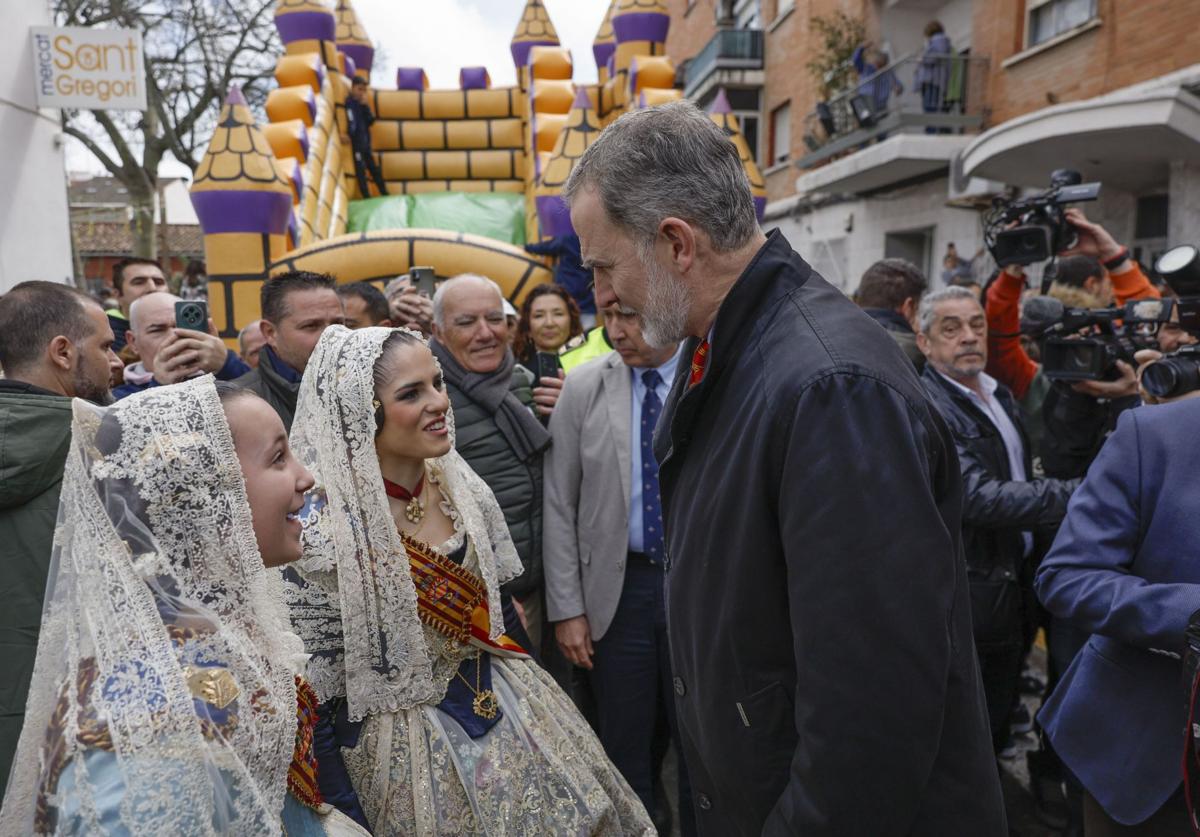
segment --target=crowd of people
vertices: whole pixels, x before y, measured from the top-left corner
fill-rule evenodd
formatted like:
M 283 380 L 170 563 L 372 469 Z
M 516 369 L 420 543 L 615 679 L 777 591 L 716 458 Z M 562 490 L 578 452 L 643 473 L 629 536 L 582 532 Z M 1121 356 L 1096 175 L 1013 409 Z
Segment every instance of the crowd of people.
M 627 114 L 605 130 L 578 162 L 564 191 L 577 235 L 573 247 L 599 321 L 586 323 L 575 287 L 539 285 L 514 309 L 487 276 L 454 275 L 425 296 L 410 275 L 376 284 L 293 270 L 262 283 L 261 319 L 242 328 L 235 353 L 213 329 L 183 329 L 157 263 L 127 259 L 115 275 L 113 310 L 65 285 L 26 281 L 0 298 L 0 542 L 6 544 L 0 650 L 10 675 L 0 686 L 0 834 L 649 834 L 1008 835 L 999 764 L 1015 756 L 1014 738 L 1036 727 L 1041 745 L 1027 754 L 1033 794 L 1046 821 L 1072 834 L 1187 834 L 1192 826 L 1180 764 L 1188 747 L 1182 654 L 1200 580 L 1187 558 L 1192 533 L 1189 421 L 1200 421 L 1200 402 L 1148 403 L 1135 364 L 1119 361 L 1108 379 L 1067 383 L 1046 372 L 1020 335 L 1026 276 L 1010 265 L 979 287 L 968 269 L 936 291 L 916 265 L 888 258 L 866 270 L 852 300 L 815 274 L 778 231 L 762 232 L 736 148 L 694 105 L 679 103 Z M 1071 209 L 1076 244 L 1060 255 L 1049 293 L 1071 305 L 1102 307 L 1163 294 L 1103 227 Z M 1159 353 L 1197 342 L 1176 318 L 1156 330 Z M 1027 666 L 1041 635 L 1048 660 L 1044 679 Z M 1034 724 L 1021 697 L 1034 690 L 1045 703 Z

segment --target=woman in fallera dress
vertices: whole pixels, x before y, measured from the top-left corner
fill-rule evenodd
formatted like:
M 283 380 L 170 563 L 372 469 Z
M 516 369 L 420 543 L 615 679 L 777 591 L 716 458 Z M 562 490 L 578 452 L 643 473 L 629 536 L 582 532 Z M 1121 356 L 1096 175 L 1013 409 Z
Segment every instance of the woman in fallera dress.
M 501 599 L 499 586 L 522 570 L 493 493 L 453 449 L 454 424 L 439 367 L 421 337 L 407 330 L 374 328 L 351 331 L 336 326 L 326 330 L 305 371 L 292 433 L 293 448 L 318 481 L 304 512 L 304 558 L 285 572 L 293 621 L 312 656 L 307 672 L 322 704 L 317 736 L 321 787 L 327 798 L 380 835 L 653 835 L 650 818 L 572 703 L 514 638 L 517 616 Z
M 103 408 L 75 399 L 72 443 L 65 472 L 45 609 L 25 721 L 0 817 L 2 835 L 364 835 L 364 830 L 320 799 L 311 744 L 316 698 L 300 678 L 307 656 L 288 622 L 277 566 L 300 557 L 298 511 L 313 478 L 290 454 L 283 425 L 270 407 L 251 392 L 217 389 L 208 376 L 187 383 L 152 389 Z

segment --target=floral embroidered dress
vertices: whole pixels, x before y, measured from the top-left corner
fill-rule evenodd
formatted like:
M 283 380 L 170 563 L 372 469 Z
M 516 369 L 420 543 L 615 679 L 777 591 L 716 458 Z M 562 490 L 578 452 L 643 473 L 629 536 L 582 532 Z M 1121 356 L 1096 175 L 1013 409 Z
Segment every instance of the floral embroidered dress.
M 72 444 L 65 470 L 45 611 L 23 729 L 0 816 L 0 834 L 213 835 L 339 835 L 366 832 L 322 801 L 314 786 L 315 768 L 311 747 L 316 698 L 299 677 L 308 658 L 287 620 L 279 572 L 264 568 L 256 543 L 240 465 L 211 376 L 175 386 L 154 388 L 104 409 L 75 399 Z
M 400 534 L 391 516 L 376 454 L 373 369 L 394 329 L 371 328 L 351 331 L 335 326 L 325 332 L 306 368 L 292 434 L 292 447 L 318 480 L 305 517 L 304 558 L 285 574 L 293 622 L 312 656 L 307 673 L 332 728 L 332 742 L 317 754 L 323 783 L 345 772 L 353 788 L 348 794 L 330 791 L 330 800 L 367 822 L 375 835 L 653 835 L 650 818 L 575 707 L 553 681 L 506 632 L 499 586 L 522 570 L 494 495 L 456 452 L 427 462 L 428 478 L 437 482 L 456 533 L 444 544 L 429 545 Z

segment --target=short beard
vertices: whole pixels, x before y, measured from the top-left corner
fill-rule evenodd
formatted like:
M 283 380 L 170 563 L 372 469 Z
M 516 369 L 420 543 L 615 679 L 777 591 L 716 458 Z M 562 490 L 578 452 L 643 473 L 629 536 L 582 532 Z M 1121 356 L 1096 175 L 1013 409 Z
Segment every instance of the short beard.
M 652 348 L 661 349 L 676 345 L 687 336 L 687 320 L 692 304 L 692 297 L 689 289 L 680 279 L 660 265 L 651 252 L 638 255 L 647 277 L 645 302 L 640 314 L 643 340 Z
M 110 406 L 114 401 L 110 388 L 109 379 L 105 379 L 104 383 L 99 385 L 89 379 L 82 365 L 75 367 L 72 384 L 75 397 L 88 401 L 98 406 Z M 104 371 L 108 371 L 107 366 Z

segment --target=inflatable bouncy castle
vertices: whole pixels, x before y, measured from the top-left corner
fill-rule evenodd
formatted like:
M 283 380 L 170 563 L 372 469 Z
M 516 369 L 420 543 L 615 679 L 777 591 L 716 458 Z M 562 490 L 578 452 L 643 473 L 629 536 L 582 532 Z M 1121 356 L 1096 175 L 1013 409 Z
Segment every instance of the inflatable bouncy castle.
M 208 150 L 196 171 L 191 194 L 204 234 L 211 314 L 223 338 L 234 339 L 239 328 L 260 317 L 259 289 L 266 276 L 293 269 L 333 273 L 339 282 L 386 281 L 417 265 L 432 265 L 440 278 L 471 271 L 493 278 L 516 305 L 534 285 L 553 280 L 546 262 L 525 252 L 524 244 L 573 233 L 560 192 L 574 164 L 606 125 L 630 109 L 649 107 L 679 98 L 673 66 L 663 50 L 670 19 L 662 0 L 612 0 L 592 49 L 599 75 L 597 84 L 575 85 L 573 56 L 561 45 L 542 0 L 527 0 L 510 45 L 518 84 L 493 88 L 487 67 L 462 66 L 458 89 L 431 90 L 422 67 L 400 67 L 394 80 L 370 79 L 374 49 L 349 0 L 278 0 L 274 20 L 284 47 L 274 73 L 278 85 L 266 99 L 266 124 L 258 124 L 240 91 L 233 88 L 225 99 Z M 370 130 L 372 150 L 388 195 L 361 194 L 348 132 L 347 99 L 355 76 L 370 83 L 367 102 L 376 119 Z M 711 115 L 739 149 L 760 211 L 765 199 L 764 183 L 722 95 Z

